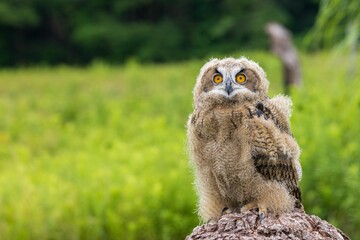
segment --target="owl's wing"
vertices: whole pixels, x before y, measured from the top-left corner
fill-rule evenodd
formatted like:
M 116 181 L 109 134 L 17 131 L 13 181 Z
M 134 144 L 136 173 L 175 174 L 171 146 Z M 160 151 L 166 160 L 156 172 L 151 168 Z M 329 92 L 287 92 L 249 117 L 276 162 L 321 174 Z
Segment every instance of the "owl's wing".
M 290 98 L 284 95 L 277 95 L 269 100 L 271 104 L 275 106 L 284 114 L 285 114 L 285 116 L 288 120 L 291 116 L 292 112 L 292 108 L 293 104 Z
M 286 186 L 290 194 L 294 196 L 297 200 L 296 206 L 300 205 L 301 201 L 301 192 L 299 186 L 299 181 L 301 177 L 301 169 L 298 160 L 300 151 L 296 142 L 291 135 L 285 132 L 281 132 L 274 123 L 269 122 L 269 120 L 252 118 L 251 131 L 252 138 L 251 153 L 253 163 L 257 171 L 267 180 L 276 181 L 280 182 Z
M 270 161 L 269 156 L 261 154 L 262 155 L 257 155 L 253 156 L 254 165 L 257 171 L 262 175 L 264 179 L 281 182 L 286 186 L 289 191 L 289 193 L 295 197 L 297 201 L 296 202 L 296 207 L 300 207 L 301 199 L 301 192 L 299 186 L 299 180 L 296 168 L 292 163 L 291 159 L 286 155 L 279 155 L 278 161 Z
M 255 106 L 255 110 L 252 111 L 252 116 L 259 116 L 257 117 L 263 116 L 267 120 L 273 121 L 275 125 L 278 129 L 291 135 L 290 124 L 291 108 L 292 104 L 291 99 L 283 95 L 279 95 L 273 98 L 263 101 L 259 101 Z

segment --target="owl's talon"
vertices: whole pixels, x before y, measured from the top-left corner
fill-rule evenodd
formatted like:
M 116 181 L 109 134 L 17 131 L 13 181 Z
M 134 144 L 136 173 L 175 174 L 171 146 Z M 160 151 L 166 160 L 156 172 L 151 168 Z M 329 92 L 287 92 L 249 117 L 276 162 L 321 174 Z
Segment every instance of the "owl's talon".
M 267 211 L 266 207 L 260 205 L 260 207 L 257 203 L 253 202 L 250 202 L 252 203 L 249 203 L 245 205 L 241 208 L 241 212 L 244 213 L 245 213 L 253 209 L 258 209 L 258 213 L 260 221 L 261 223 L 262 221 L 266 216 L 267 212 Z
M 257 208 L 257 204 L 253 202 L 251 203 L 245 204 L 245 205 L 241 207 L 240 211 L 242 212 L 240 213 L 245 213 L 253 209 Z
M 259 218 L 261 223 L 262 221 L 265 217 L 267 213 L 267 209 L 263 207 L 260 206 L 259 209 Z
M 265 214 L 263 213 L 259 213 L 259 218 L 261 223 L 262 221 L 265 217 Z
M 221 215 L 229 214 L 232 213 L 232 210 L 227 207 L 224 207 L 222 211 Z
M 211 219 L 207 221 L 206 224 L 215 224 L 217 222 L 213 219 Z

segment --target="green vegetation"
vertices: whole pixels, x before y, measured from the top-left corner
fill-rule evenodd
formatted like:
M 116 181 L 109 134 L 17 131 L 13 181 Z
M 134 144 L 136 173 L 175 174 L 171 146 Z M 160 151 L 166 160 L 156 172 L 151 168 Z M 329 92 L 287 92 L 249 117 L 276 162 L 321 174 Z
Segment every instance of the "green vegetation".
M 46 239 L 182 239 L 199 223 L 195 212 L 196 198 L 192 183 L 193 179 L 187 160 L 185 126 L 188 115 L 192 110 L 192 88 L 203 61 L 191 61 L 177 64 L 155 65 L 141 65 L 132 61 L 121 67 L 110 67 L 99 62 L 85 69 L 67 67 L 0 70 L 0 235 L 3 240 Z M 308 213 L 319 215 L 342 229 L 354 239 L 360 238 L 360 206 L 357 201 L 360 197 L 359 185 L 360 179 L 360 76 L 350 80 L 346 74 L 346 58 L 331 59 L 327 53 L 301 56 L 304 78 L 303 89 L 293 89 L 292 94 L 295 108 L 292 119 L 292 129 L 302 149 L 303 180 L 301 184 L 305 207 Z M 281 67 L 277 59 L 267 54 L 250 52 L 246 55 L 259 62 L 267 72 L 271 85 L 270 95 L 280 93 L 282 85 L 280 81 Z
M 359 40 L 360 24 L 360 2 L 356 0 L 321 0 L 319 12 L 312 30 L 307 37 L 308 44 L 312 44 L 314 48 L 319 48 L 321 46 L 329 48 L 337 45 L 342 48 L 347 47 L 354 48 L 353 51 L 356 51 L 356 45 Z
M 0 66 L 14 66 L 36 64 L 87 64 L 98 58 L 112 63 L 122 63 L 134 57 L 141 61 L 148 61 L 164 62 L 205 56 L 211 52 L 225 53 L 252 48 L 265 48 L 269 43 L 264 31 L 265 24 L 271 21 L 278 21 L 290 28 L 297 37 L 303 36 L 314 23 L 319 5 L 319 0 L 290 1 L 286 0 L 256 0 L 248 1 L 228 0 L 224 1 L 204 0 L 90 0 L 29 0 L 25 1 L 17 0 L 0 0 Z

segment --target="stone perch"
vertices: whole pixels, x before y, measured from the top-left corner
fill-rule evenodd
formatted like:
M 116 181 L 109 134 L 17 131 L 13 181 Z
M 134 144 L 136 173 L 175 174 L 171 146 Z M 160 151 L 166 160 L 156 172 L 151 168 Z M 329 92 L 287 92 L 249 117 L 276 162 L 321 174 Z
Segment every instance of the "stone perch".
M 247 213 L 232 213 L 224 215 L 216 222 L 212 223 L 212 222 L 196 227 L 190 235 L 186 237 L 186 240 L 204 239 L 211 240 L 219 239 L 238 240 L 258 240 L 262 239 L 281 240 L 287 239 L 298 240 L 330 240 L 334 239 L 339 240 L 347 240 L 351 239 L 341 231 L 325 221 L 316 216 L 307 214 L 302 210 L 297 209 L 292 212 L 283 214 L 279 216 L 268 214 L 266 218 L 260 223 L 257 211 L 253 210 Z

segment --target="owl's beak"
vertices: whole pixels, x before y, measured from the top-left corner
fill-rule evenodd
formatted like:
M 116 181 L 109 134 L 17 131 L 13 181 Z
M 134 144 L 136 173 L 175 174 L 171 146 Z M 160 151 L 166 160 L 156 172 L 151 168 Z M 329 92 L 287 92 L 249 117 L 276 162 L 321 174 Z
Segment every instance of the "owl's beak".
M 229 79 L 226 81 L 225 90 L 228 94 L 229 96 L 233 90 L 232 83 L 233 82 Z

